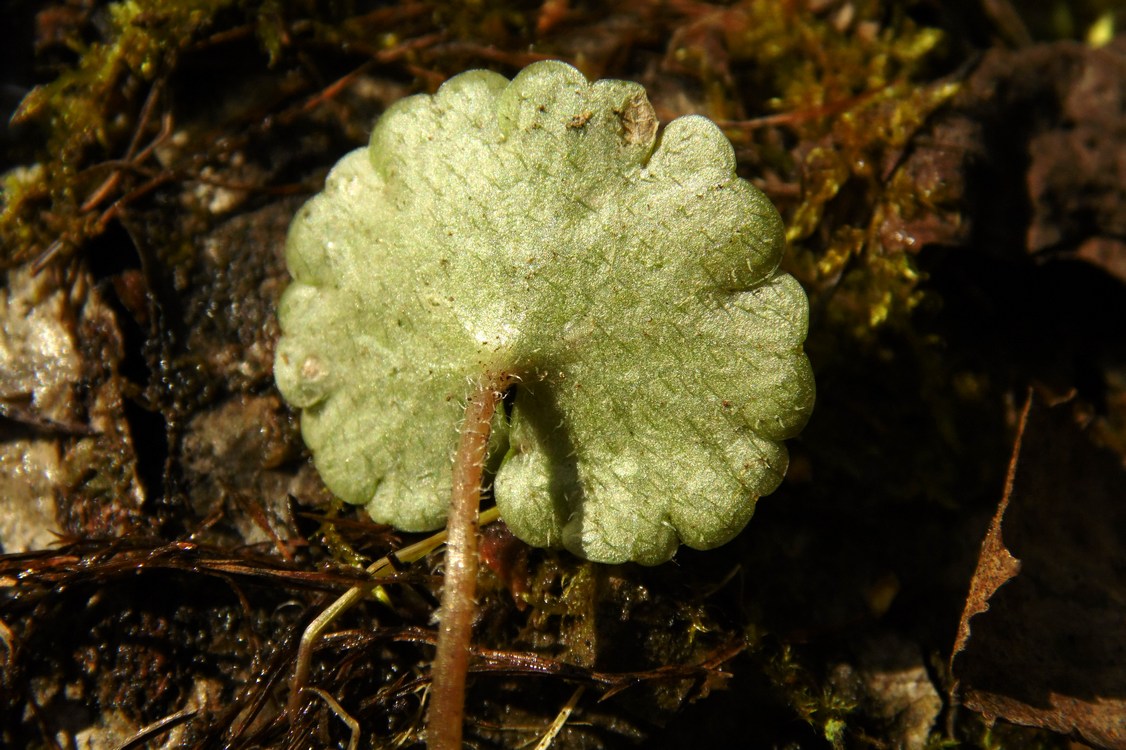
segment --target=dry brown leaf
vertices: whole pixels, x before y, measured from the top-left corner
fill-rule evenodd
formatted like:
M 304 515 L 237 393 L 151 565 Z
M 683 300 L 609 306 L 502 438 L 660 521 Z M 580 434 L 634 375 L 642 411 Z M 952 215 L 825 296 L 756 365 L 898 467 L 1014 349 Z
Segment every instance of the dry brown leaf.
M 1005 493 L 985 539 L 959 628 L 951 665 L 965 705 L 985 716 L 1080 736 L 1084 741 L 1107 748 L 1126 748 L 1126 502 L 1126 473 L 1118 457 L 1095 446 L 1076 422 L 1070 405 L 1047 407 L 1031 396 L 1022 416 Z

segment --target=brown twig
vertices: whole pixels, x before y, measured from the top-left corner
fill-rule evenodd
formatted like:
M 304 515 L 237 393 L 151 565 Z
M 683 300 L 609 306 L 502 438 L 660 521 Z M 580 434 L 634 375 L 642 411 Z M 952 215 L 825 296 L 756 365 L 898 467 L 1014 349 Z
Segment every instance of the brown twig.
M 177 726 L 195 717 L 200 711 L 195 708 L 185 708 L 149 724 L 139 730 L 128 739 L 117 746 L 114 750 L 131 750 L 141 746 L 156 736 L 168 731 Z
M 147 128 L 155 109 L 156 104 L 163 90 L 164 79 L 158 79 L 151 88 L 138 118 L 138 123 L 122 160 L 127 163 L 141 163 L 171 132 L 172 121 L 170 115 L 164 116 L 160 133 L 145 149 L 138 154 L 141 138 Z M 115 169 L 110 175 L 81 206 L 79 210 L 84 212 L 94 210 L 118 185 L 122 177 L 120 169 Z
M 445 579 L 440 614 L 439 638 L 432 673 L 431 701 L 427 721 L 427 742 L 431 750 L 459 750 L 462 746 L 464 699 L 475 596 L 478 558 L 477 551 L 478 510 L 493 416 L 505 390 L 512 381 L 511 376 L 500 373 L 486 375 L 469 399 L 455 459 L 450 509 L 447 521 L 447 550 Z
M 473 657 L 472 674 L 529 677 L 550 677 L 599 687 L 602 691 L 598 700 L 603 701 L 621 692 L 642 684 L 689 680 L 705 682 L 710 678 L 724 675 L 723 666 L 748 648 L 746 642 L 740 637 L 718 644 L 702 658 L 694 662 L 667 664 L 649 669 L 623 672 L 598 671 L 548 656 L 531 652 L 492 649 L 470 645 L 467 652 Z M 375 643 L 386 641 L 424 645 L 436 645 L 437 637 L 433 631 L 415 626 L 398 626 L 337 632 L 324 638 L 326 642 L 333 642 L 338 648 L 363 650 L 370 653 Z M 390 705 L 418 691 L 428 681 L 424 675 L 392 687 L 383 687 L 371 700 L 374 704 Z
M 785 112 L 742 120 L 717 120 L 716 124 L 725 129 L 749 131 L 767 127 L 796 125 L 805 122 L 835 115 L 866 103 L 879 95 L 884 89 L 873 89 L 845 99 L 829 102 L 819 106 Z

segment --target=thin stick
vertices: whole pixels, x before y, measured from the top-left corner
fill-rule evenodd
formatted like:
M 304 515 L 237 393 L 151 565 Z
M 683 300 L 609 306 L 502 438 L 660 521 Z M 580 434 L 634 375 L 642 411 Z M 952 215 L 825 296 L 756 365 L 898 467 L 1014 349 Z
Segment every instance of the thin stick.
M 560 711 L 544 735 L 533 750 L 548 750 L 569 719 L 585 690 L 585 686 L 580 684 Z
M 199 713 L 199 709 L 191 708 L 186 708 L 164 717 L 140 729 L 131 737 L 121 744 L 116 746 L 116 750 L 131 750 L 140 746 L 160 733 L 164 732 L 192 718 Z
M 427 719 L 427 743 L 430 750 L 462 750 L 464 699 L 475 598 L 478 559 L 477 550 L 478 511 L 492 420 L 498 404 L 511 381 L 510 375 L 488 374 L 469 399 L 455 459 L 451 502 L 447 522 L 448 537 L 445 579 L 440 614 L 439 638 L 432 673 L 431 701 Z
M 358 721 L 345 710 L 337 700 L 323 689 L 314 687 L 305 689 L 319 696 L 350 730 L 350 738 L 347 746 L 347 750 L 357 750 L 360 737 L 361 729 Z

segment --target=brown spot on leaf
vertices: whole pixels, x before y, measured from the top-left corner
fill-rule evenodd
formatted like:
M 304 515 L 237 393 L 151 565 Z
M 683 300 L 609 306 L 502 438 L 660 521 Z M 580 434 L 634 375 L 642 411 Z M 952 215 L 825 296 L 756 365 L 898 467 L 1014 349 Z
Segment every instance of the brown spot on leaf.
M 574 115 L 567 125 L 568 129 L 579 129 L 585 126 L 593 116 L 593 112 L 589 110 L 585 110 L 578 114 Z
M 657 118 L 653 108 L 644 94 L 640 93 L 628 99 L 620 110 L 615 111 L 621 124 L 624 142 L 630 145 L 649 142 L 654 136 L 657 128 Z

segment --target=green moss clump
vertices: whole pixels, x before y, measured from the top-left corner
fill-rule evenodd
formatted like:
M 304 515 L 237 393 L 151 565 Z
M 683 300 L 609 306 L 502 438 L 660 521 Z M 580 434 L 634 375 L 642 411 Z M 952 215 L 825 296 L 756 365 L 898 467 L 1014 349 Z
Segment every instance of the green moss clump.
M 843 748 L 848 725 L 847 719 L 857 708 L 857 702 L 853 697 L 846 695 L 827 682 L 816 678 L 799 659 L 790 646 L 785 645 L 765 664 L 765 672 L 796 714 L 819 733 L 835 748 Z
M 28 93 L 12 120 L 16 122 L 37 122 L 44 126 L 46 133 L 42 168 L 5 177 L 3 209 L 0 213 L 0 241 L 11 250 L 3 262 L 7 266 L 30 259 L 50 248 L 66 252 L 102 231 L 101 211 L 83 206 L 107 174 L 82 172 L 93 159 L 115 157 L 119 143 L 133 135 L 134 117 L 121 115 L 137 107 L 146 87 L 136 84 L 150 82 L 171 70 L 178 54 L 197 38 L 219 12 L 236 4 L 234 0 L 127 0 L 109 5 L 107 29 L 100 40 L 88 44 L 74 38 L 68 42 L 80 53 L 77 65 L 62 72 L 55 80 Z
M 917 88 L 907 84 L 889 85 L 870 100 L 842 114 L 832 125 L 827 146 L 810 149 L 801 168 L 804 180 L 802 200 L 791 215 L 786 234 L 794 247 L 795 274 L 809 285 L 824 292 L 831 289 L 837 300 L 830 311 L 839 319 L 834 321 L 861 335 L 888 322 L 903 320 L 922 299 L 917 287 L 920 277 L 914 263 L 915 239 L 905 236 L 892 243 L 880 234 L 889 223 L 903 221 L 941 209 L 942 194 L 916 182 L 910 174 L 898 170 L 892 160 L 903 151 L 929 115 L 958 92 L 957 83 L 940 83 Z
M 919 25 L 899 6 L 876 0 L 849 4 L 818 14 L 768 0 L 748 0 L 714 17 L 713 44 L 698 42 L 707 33 L 696 29 L 673 53 L 678 62 L 698 77 L 709 92 L 719 79 L 712 71 L 728 71 L 724 104 L 714 107 L 713 117 L 738 117 L 736 102 L 746 102 L 749 111 L 773 112 L 765 118 L 728 121 L 729 134 L 738 145 L 754 143 L 765 165 L 801 184 L 800 198 L 782 207 L 791 246 L 791 269 L 808 290 L 835 295 L 828 312 L 843 327 L 861 335 L 910 311 L 919 301 L 912 243 L 887 243 L 878 234 L 887 219 L 927 211 L 938 197 L 927 195 L 895 169 L 906 147 L 930 116 L 959 90 L 955 82 L 934 81 L 930 70 L 943 55 L 945 43 L 941 30 Z M 766 126 L 780 126 L 794 135 L 799 146 L 792 150 L 780 149 L 777 140 L 758 136 Z

